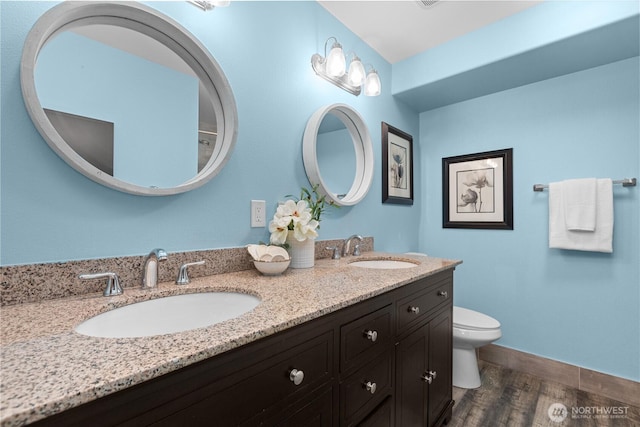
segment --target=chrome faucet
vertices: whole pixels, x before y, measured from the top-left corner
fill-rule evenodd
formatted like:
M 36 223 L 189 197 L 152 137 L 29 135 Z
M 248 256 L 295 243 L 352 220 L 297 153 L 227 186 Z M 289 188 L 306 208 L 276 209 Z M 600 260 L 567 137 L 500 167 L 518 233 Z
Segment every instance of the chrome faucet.
M 343 245 L 342 256 L 344 257 L 350 255 L 350 245 L 352 240 L 357 239 L 359 243 L 354 246 L 353 255 L 355 256 L 359 256 L 360 254 L 360 243 L 362 243 L 363 239 L 363 237 L 359 235 L 353 235 L 344 240 Z
M 145 260 L 143 269 L 142 288 L 145 289 L 154 288 L 157 286 L 158 278 L 158 263 L 167 259 L 167 253 L 162 249 L 157 248 L 157 249 L 152 250 Z

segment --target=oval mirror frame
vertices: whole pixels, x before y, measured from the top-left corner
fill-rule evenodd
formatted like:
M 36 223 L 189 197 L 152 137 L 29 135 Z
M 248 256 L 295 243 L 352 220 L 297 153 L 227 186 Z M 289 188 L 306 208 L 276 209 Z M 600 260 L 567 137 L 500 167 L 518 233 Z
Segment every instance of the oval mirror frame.
M 372 184 L 374 171 L 374 158 L 371 137 L 368 129 L 364 121 L 357 111 L 345 104 L 333 104 L 319 109 L 310 117 L 305 129 L 303 139 L 303 162 L 308 179 L 312 186 L 318 185 L 318 192 L 326 196 L 328 200 L 339 206 L 351 206 L 360 202 L 367 194 Z M 356 162 L 354 180 L 348 192 L 341 196 L 330 190 L 323 179 L 318 165 L 317 152 L 317 137 L 320 126 L 326 114 L 334 114 L 344 123 L 352 139 L 354 145 Z
M 236 104 L 231 87 L 222 69 L 201 42 L 187 30 L 174 20 L 147 6 L 134 2 L 63 2 L 44 13 L 33 26 L 26 39 L 21 62 L 21 86 L 26 108 L 34 124 L 49 146 L 67 163 L 77 171 L 94 181 L 113 189 L 132 194 L 150 196 L 162 196 L 178 194 L 200 187 L 220 172 L 230 157 L 237 139 L 238 118 Z M 122 181 L 98 169 L 75 152 L 60 135 L 48 119 L 38 99 L 34 74 L 38 55 L 48 40 L 59 32 L 85 24 L 97 23 L 120 26 L 137 31 L 162 43 L 184 60 L 198 76 L 213 105 L 218 125 L 218 134 L 214 153 L 206 165 L 196 176 L 177 186 L 168 188 L 149 188 Z

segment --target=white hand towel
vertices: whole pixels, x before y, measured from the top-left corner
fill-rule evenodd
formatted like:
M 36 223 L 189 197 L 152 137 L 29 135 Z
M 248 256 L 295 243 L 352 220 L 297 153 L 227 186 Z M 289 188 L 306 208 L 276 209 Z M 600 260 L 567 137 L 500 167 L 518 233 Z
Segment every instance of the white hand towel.
M 596 178 L 588 178 L 586 179 L 576 179 L 563 181 L 562 185 L 565 225 L 568 230 L 595 231 L 596 225 Z
M 611 179 L 598 179 L 596 186 L 596 225 L 594 231 L 583 231 L 567 230 L 565 223 L 563 183 L 550 183 L 549 188 L 549 248 L 555 248 L 586 251 L 604 252 L 609 253 L 613 252 L 612 247 L 614 217 L 613 212 L 613 191 Z

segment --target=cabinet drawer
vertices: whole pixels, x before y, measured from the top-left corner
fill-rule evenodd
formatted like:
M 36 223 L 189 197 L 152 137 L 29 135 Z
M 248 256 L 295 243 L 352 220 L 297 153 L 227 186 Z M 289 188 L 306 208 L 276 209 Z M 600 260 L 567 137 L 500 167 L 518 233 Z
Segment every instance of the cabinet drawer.
M 276 421 L 268 420 L 260 425 L 282 427 L 329 427 L 334 426 L 333 389 L 329 387 L 328 389 L 324 390 L 320 396 L 314 398 L 309 402 L 299 402 L 292 408 L 288 408 L 285 413 L 276 415 Z
M 343 418 L 343 424 L 348 425 L 353 424 L 349 421 L 361 418 L 372 410 L 383 400 L 391 394 L 393 382 L 392 378 L 393 368 L 393 361 L 392 352 L 387 352 L 370 362 L 348 378 L 340 385 L 340 401 L 341 409 L 340 413 Z
M 238 425 L 274 406 L 287 404 L 331 379 L 332 373 L 333 331 L 324 334 L 265 360 L 224 379 L 229 386 L 222 389 L 214 383 L 210 387 L 216 391 L 207 392 L 208 386 L 191 394 L 190 400 L 200 399 L 198 402 L 164 419 L 156 425 L 172 426 L 177 425 L 203 426 L 215 424 L 220 425 Z M 297 386 L 290 374 L 294 369 L 302 372 L 303 377 Z
M 359 427 L 388 427 L 393 425 L 393 409 L 392 411 L 393 397 L 388 397 L 385 401 L 376 408 L 366 419 L 356 425 Z
M 351 322 L 342 326 L 340 331 L 341 339 L 341 371 L 343 372 L 361 365 L 386 349 L 393 338 L 392 323 L 393 309 L 393 305 L 388 305 Z
M 430 286 L 425 290 L 406 297 L 398 301 L 397 308 L 397 312 L 398 332 L 401 332 L 424 319 L 432 310 L 445 303 L 451 303 L 453 294 L 453 286 L 451 280 L 445 280 Z

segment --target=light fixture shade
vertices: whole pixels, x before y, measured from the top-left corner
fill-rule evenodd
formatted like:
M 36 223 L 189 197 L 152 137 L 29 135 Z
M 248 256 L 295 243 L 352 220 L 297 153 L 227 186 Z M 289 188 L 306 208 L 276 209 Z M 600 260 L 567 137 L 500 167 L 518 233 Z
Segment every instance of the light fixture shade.
M 340 77 L 345 74 L 346 66 L 346 60 L 343 52 L 342 47 L 338 42 L 335 42 L 332 48 L 327 57 L 326 64 L 326 71 L 329 76 L 336 77 Z
M 367 96 L 378 96 L 381 91 L 381 83 L 378 75 L 376 70 L 373 69 L 367 74 L 365 82 L 364 93 Z
M 365 70 L 363 65 L 359 58 L 356 55 L 351 62 L 349 67 L 348 78 L 349 83 L 355 86 L 361 86 L 365 81 Z
M 202 0 L 189 0 L 189 4 L 190 3 L 196 6 L 205 11 L 209 11 L 214 9 L 214 5 L 212 1 Z

